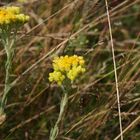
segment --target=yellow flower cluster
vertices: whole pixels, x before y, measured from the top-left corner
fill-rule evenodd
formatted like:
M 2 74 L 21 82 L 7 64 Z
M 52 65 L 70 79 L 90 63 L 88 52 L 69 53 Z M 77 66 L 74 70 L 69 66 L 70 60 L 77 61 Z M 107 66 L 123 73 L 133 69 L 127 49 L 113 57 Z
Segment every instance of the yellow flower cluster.
M 23 2 L 27 2 L 27 0 L 19 0 L 17 1 L 22 3 Z
M 0 26 L 7 25 L 12 25 L 14 23 L 24 23 L 28 21 L 29 20 L 29 16 L 21 13 L 21 11 L 19 7 L 12 6 L 10 7 L 1 7 L 0 10 Z
M 79 75 L 80 74 L 85 72 L 85 66 L 84 68 L 85 62 L 82 56 L 76 56 L 78 55 L 69 56 L 67 55 L 65 56 L 56 57 L 53 61 L 53 67 L 54 71 L 53 72 L 49 74 L 49 81 L 52 82 L 54 81 L 58 83 L 57 84 L 61 85 L 65 78 L 67 78 L 71 80 L 73 82 Z

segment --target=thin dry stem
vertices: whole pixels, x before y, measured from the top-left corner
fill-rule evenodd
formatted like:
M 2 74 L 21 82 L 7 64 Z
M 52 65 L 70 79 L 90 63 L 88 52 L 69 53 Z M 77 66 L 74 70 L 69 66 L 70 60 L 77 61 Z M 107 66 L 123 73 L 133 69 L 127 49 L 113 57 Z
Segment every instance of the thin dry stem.
M 117 97 L 118 107 L 119 121 L 120 126 L 121 140 L 123 140 L 122 125 L 121 113 L 120 98 L 119 91 L 118 82 L 117 73 L 116 64 L 115 55 L 114 46 L 112 32 L 111 24 L 109 11 L 108 7 L 108 3 L 107 0 L 105 0 L 106 5 L 106 9 L 108 20 L 109 29 L 110 35 L 111 46 L 112 50 L 112 54 L 114 67 L 115 78 L 116 88 Z

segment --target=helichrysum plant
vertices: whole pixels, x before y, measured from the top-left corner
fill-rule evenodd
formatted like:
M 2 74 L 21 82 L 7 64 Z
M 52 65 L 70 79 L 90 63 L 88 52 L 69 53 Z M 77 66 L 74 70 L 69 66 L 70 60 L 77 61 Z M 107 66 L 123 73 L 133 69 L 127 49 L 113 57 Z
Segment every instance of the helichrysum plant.
M 53 63 L 53 72 L 49 73 L 49 80 L 50 82 L 54 82 L 58 84 L 62 88 L 64 96 L 63 94 L 63 96 L 60 105 L 60 112 L 57 120 L 54 127 L 51 129 L 50 136 L 50 140 L 54 140 L 56 139 L 59 132 L 59 128 L 58 126 L 60 122 L 61 121 L 64 114 L 65 107 L 68 101 L 68 90 L 71 85 L 79 76 L 85 72 L 85 62 L 83 57 L 75 55 L 71 56 L 65 55 L 67 56 L 62 56 L 54 58 Z
M 14 46 L 16 38 L 16 34 L 18 30 L 23 24 L 29 20 L 29 16 L 22 13 L 20 8 L 19 7 L 11 6 L 9 7 L 0 7 L 0 34 L 1 42 L 5 50 L 7 58 L 5 66 L 6 73 L 5 76 L 5 82 L 4 91 L 0 100 L 0 124 L 3 123 L 6 117 L 4 110 L 6 103 L 7 99 L 7 95 L 9 92 L 11 87 L 10 82 L 10 72 L 12 61 L 12 60 L 14 53 Z

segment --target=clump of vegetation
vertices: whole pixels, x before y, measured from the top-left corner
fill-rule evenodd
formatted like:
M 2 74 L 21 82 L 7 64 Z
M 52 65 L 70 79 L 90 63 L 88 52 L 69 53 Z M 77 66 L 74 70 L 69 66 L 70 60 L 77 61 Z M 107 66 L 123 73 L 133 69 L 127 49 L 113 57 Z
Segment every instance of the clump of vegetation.
M 78 55 L 69 56 L 68 55 L 64 56 L 56 57 L 53 61 L 53 67 L 54 71 L 51 73 L 49 73 L 49 81 L 52 82 L 54 81 L 55 82 L 62 88 L 64 96 L 61 101 L 60 107 L 60 111 L 59 116 L 56 123 L 55 124 L 54 128 L 51 129 L 50 136 L 50 140 L 55 140 L 57 137 L 59 133 L 59 124 L 62 119 L 63 115 L 64 115 L 65 107 L 68 101 L 68 93 L 71 86 L 71 83 L 73 83 L 75 79 L 80 75 L 78 74 L 83 74 L 85 71 L 84 65 L 85 63 L 84 58 L 81 56 L 76 56 Z
M 46 1 L 42 0 L 38 1 L 34 0 L 28 1 L 22 0 L 12 1 L 8 0 L 2 3 L 3 7 L 0 7 L 0 72 L 0 101 L 1 105 L 0 112 L 0 140 L 39 140 L 47 139 L 53 140 L 55 139 L 64 140 L 68 139 L 73 140 L 113 140 L 122 139 L 122 136 L 126 140 L 139 140 L 140 134 L 139 130 L 140 110 L 139 112 L 140 86 L 139 77 L 140 73 L 139 69 L 140 65 L 139 56 L 139 39 L 140 35 L 139 30 L 140 4 L 138 0 L 134 1 L 129 0 L 127 1 L 108 1 L 106 6 L 106 0 L 85 0 L 81 1 L 75 0 L 54 0 Z M 120 110 L 120 115 L 118 112 L 118 100 L 116 94 L 116 85 L 119 92 Z M 20 8 L 14 5 L 20 5 L 26 14 L 22 14 Z M 121 116 L 122 135 L 120 131 L 120 124 L 119 117 Z M 117 72 L 117 81 L 114 73 Z M 112 34 L 112 42 L 109 40 Z M 115 50 L 112 50 L 112 43 Z M 114 51 L 114 58 L 111 56 Z M 113 62 L 116 62 L 115 68 Z M 28 16 L 30 14 L 30 21 Z M 111 25 L 109 27 L 109 20 Z
M 14 49 L 13 47 L 15 43 L 17 31 L 19 27 L 23 25 L 23 24 L 29 20 L 29 16 L 22 14 L 19 7 L 12 6 L 10 7 L 4 7 L 0 8 L 0 35 L 2 44 L 5 50 L 7 56 L 6 61 L 5 68 L 6 72 L 5 79 L 4 91 L 1 98 L 0 103 L 0 124 L 1 124 L 5 121 L 6 117 L 6 115 L 4 111 L 5 106 L 7 101 L 7 96 L 11 88 L 10 77 L 10 71 L 12 63 L 12 59 L 14 54 Z M 13 30 L 13 34 L 11 37 L 11 33 Z

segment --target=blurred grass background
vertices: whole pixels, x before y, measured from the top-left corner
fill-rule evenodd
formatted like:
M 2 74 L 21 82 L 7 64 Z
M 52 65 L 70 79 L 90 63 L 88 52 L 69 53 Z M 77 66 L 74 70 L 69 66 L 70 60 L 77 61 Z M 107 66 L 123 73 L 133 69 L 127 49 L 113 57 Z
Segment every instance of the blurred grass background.
M 86 63 L 87 72 L 78 79 L 72 86 L 71 94 L 69 94 L 69 102 L 66 110 L 65 117 L 61 125 L 58 140 L 112 140 L 120 134 L 119 125 L 116 91 L 112 56 L 107 18 L 105 4 L 105 0 L 33 0 L 22 3 L 17 1 L 10 1 L 4 1 L 4 5 L 18 5 L 22 7 L 24 11 L 30 15 L 30 22 L 25 25 L 19 32 L 15 50 L 15 55 L 13 61 L 13 66 L 11 78 L 12 80 L 19 79 L 10 92 L 6 109 L 7 117 L 6 121 L 0 127 L 0 140 L 48 140 L 50 130 L 54 125 L 57 119 L 59 111 L 59 105 L 62 95 L 62 91 L 57 85 L 48 83 L 48 75 L 52 70 L 51 62 L 54 56 L 67 54 L 70 55 L 76 54 L 84 56 Z M 139 53 L 140 49 L 140 0 L 111 0 L 109 3 L 109 7 L 111 19 L 113 37 L 117 67 L 121 106 L 122 120 L 123 130 L 129 126 L 131 127 L 124 133 L 124 140 L 140 140 L 140 85 L 140 57 Z M 0 88 L 1 96 L 4 86 L 5 71 L 4 67 L 5 59 L 5 53 L 2 47 L 0 47 Z

